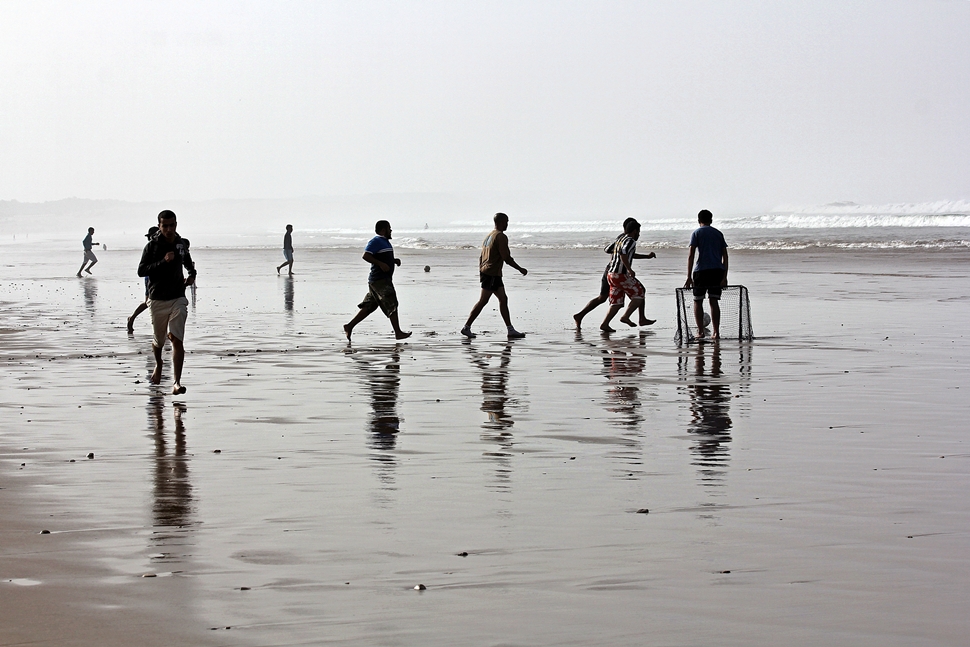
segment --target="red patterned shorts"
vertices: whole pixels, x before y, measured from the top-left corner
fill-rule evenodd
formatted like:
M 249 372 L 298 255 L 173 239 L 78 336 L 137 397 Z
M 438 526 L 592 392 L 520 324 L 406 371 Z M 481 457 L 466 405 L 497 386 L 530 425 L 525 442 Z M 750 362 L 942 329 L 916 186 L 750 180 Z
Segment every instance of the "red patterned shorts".
M 636 298 L 644 298 L 645 294 L 645 289 L 642 283 L 637 279 L 626 274 L 614 273 L 608 273 L 607 278 L 610 287 L 609 300 L 609 305 L 624 305 L 625 301 L 624 296 L 628 295 L 631 299 Z

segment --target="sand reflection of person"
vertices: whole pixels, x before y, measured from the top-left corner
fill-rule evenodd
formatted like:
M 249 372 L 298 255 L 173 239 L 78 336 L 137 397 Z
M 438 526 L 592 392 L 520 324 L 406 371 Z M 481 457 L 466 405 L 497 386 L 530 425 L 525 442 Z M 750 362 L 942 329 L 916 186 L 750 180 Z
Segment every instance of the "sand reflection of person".
M 394 349 L 391 353 L 388 363 L 384 364 L 382 358 L 369 359 L 361 357 L 361 352 L 356 353 L 352 356 L 359 362 L 370 394 L 372 410 L 368 420 L 368 445 L 372 451 L 370 458 L 379 465 L 378 476 L 387 489 L 393 489 L 393 470 L 398 465 L 394 453 L 402 420 L 397 412 L 400 384 L 400 350 Z
M 292 275 L 285 278 L 284 287 L 284 308 L 288 315 L 292 315 L 294 307 L 294 282 Z
M 86 309 L 92 317 L 95 313 L 95 309 L 97 293 L 97 286 L 96 279 L 88 279 L 83 284 L 83 295 Z
M 167 441 L 165 427 L 165 399 L 161 396 L 152 396 L 148 404 L 149 429 L 153 436 L 155 445 L 153 501 L 152 511 L 153 525 L 152 542 L 168 549 L 189 544 L 187 537 L 194 523 L 193 516 L 194 506 L 189 475 L 189 455 L 186 449 L 186 437 L 183 419 L 187 410 L 183 402 L 173 402 L 174 430 L 173 445 Z M 160 550 L 164 558 L 177 560 L 187 556 Z
M 486 452 L 484 455 L 497 461 L 496 474 L 501 488 L 506 490 L 512 470 L 511 463 L 513 443 L 513 436 L 510 429 L 515 423 L 506 407 L 513 401 L 507 394 L 509 374 L 513 343 L 507 341 L 498 355 L 498 366 L 493 363 L 494 354 L 486 352 L 478 351 L 470 344 L 465 344 L 471 354 L 471 362 L 481 370 L 481 388 L 483 401 L 480 409 L 488 416 L 482 424 L 483 432 L 481 437 L 485 441 L 496 445 L 495 450 Z
M 710 346 L 710 367 L 707 366 L 706 347 L 701 345 L 694 350 L 694 380 L 687 388 L 689 393 L 691 418 L 687 431 L 696 436 L 696 443 L 690 448 L 695 455 L 693 464 L 698 467 L 701 481 L 707 485 L 720 486 L 729 458 L 728 444 L 731 440 L 730 432 L 733 425 L 730 413 L 732 395 L 730 387 L 723 376 L 720 344 Z M 681 366 L 682 374 L 687 377 L 686 355 Z

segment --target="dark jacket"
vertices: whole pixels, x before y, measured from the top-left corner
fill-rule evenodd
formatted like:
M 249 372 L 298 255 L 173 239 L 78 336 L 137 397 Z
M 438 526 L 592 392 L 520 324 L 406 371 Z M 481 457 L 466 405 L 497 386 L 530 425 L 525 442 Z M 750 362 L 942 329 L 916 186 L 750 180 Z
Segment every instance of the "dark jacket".
M 189 277 L 196 277 L 196 270 L 189 251 L 189 241 L 177 235 L 173 243 L 169 243 L 161 234 L 156 234 L 145 247 L 138 268 L 138 276 L 148 278 L 148 298 L 159 301 L 177 299 L 185 296 L 185 278 L 182 271 L 183 265 L 188 272 Z M 170 251 L 175 252 L 175 259 L 169 263 L 164 260 L 165 255 Z

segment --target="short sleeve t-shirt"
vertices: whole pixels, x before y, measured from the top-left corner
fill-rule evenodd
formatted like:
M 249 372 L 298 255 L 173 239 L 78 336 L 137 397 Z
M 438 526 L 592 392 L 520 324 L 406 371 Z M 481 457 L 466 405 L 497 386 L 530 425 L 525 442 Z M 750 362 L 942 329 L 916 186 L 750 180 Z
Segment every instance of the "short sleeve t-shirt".
M 711 269 L 724 269 L 722 262 L 722 252 L 727 246 L 722 233 L 717 229 L 711 226 L 703 226 L 696 229 L 691 235 L 690 246 L 696 248 L 695 263 L 693 270 L 695 272 Z
M 378 260 L 385 264 L 389 267 L 389 271 L 385 272 L 376 264 L 372 265 L 368 279 L 368 283 L 373 283 L 380 280 L 387 280 L 391 279 L 395 268 L 393 248 L 388 239 L 382 236 L 378 235 L 372 238 L 365 247 L 365 252 L 369 252 Z
M 621 259 L 621 256 L 627 256 L 632 264 L 632 256 L 635 252 L 637 241 L 629 235 L 623 234 L 613 245 L 613 254 L 610 262 L 606 269 L 607 273 L 620 274 L 626 274 L 627 270 Z

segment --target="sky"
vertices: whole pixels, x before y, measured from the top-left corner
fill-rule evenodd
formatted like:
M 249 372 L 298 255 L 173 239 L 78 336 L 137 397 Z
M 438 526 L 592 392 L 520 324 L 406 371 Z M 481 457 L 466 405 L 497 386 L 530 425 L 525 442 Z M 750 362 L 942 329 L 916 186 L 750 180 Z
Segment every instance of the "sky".
M 46 201 L 72 197 L 137 201 L 288 198 L 360 194 L 516 192 L 592 204 L 633 203 L 661 212 L 706 207 L 733 213 L 842 200 L 873 204 L 970 199 L 970 3 L 965 0 L 855 1 L 489 2 L 15 2 L 0 0 L 0 200 Z

